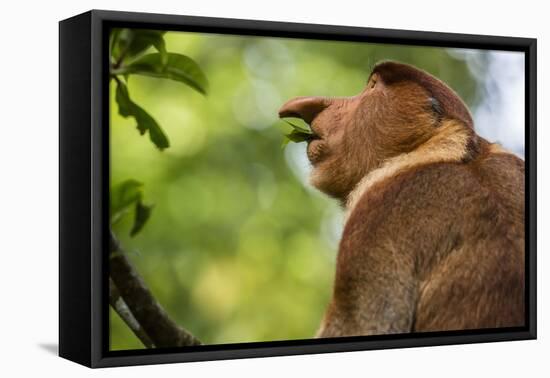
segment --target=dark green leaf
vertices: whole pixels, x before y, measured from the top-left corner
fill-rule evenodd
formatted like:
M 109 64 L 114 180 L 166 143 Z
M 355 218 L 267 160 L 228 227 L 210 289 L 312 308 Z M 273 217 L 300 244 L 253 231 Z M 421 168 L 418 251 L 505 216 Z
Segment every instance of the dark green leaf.
M 129 29 L 123 29 L 117 28 L 112 30 L 110 36 L 110 48 L 111 60 L 116 61 L 120 58 L 121 53 L 121 49 L 126 45 L 126 33 L 130 33 Z
M 173 53 L 166 53 L 166 63 L 163 65 L 163 57 L 161 53 L 154 53 L 143 56 L 125 67 L 121 68 L 121 73 L 130 73 L 161 78 L 171 79 L 182 82 L 188 85 L 203 94 L 207 94 L 208 90 L 208 81 L 203 71 L 195 61 L 185 55 Z
M 151 141 L 161 150 L 169 147 L 169 142 L 167 137 L 161 128 L 152 116 L 151 116 L 142 108 L 130 99 L 127 87 L 120 79 L 117 83 L 116 95 L 115 96 L 119 109 L 119 114 L 124 117 L 133 117 L 137 124 L 137 128 L 142 136 L 148 130 Z
M 141 200 L 142 196 L 142 190 L 143 184 L 137 180 L 129 179 L 111 188 L 110 193 L 110 215 L 111 223 L 115 223 L 128 209 L 133 204 Z
M 168 52 L 167 52 L 165 43 L 163 38 L 159 39 L 153 43 L 153 45 L 160 54 L 161 58 L 161 63 L 162 65 L 166 65 L 168 61 Z
M 150 218 L 153 206 L 144 205 L 141 201 L 137 201 L 135 208 L 135 214 L 134 223 L 130 235 L 133 236 L 137 235 L 141 230 L 149 218 Z
M 112 57 L 115 58 L 114 53 L 115 55 L 115 51 L 119 43 L 119 37 L 122 29 L 116 28 L 118 29 L 113 29 L 110 35 L 110 37 L 109 50 Z
M 120 60 L 122 58 L 126 60 L 136 57 L 143 53 L 153 45 L 159 52 L 165 51 L 163 35 L 166 32 L 153 30 L 133 29 L 115 29 L 112 34 L 117 33 L 117 40 L 112 48 L 111 53 L 116 61 Z
M 162 46 L 163 50 L 165 45 L 163 37 L 164 32 L 151 30 L 133 30 L 134 37 L 130 46 L 129 47 L 127 57 L 133 57 L 137 56 L 141 53 L 145 52 L 149 47 L 153 46 L 158 49 L 158 46 Z

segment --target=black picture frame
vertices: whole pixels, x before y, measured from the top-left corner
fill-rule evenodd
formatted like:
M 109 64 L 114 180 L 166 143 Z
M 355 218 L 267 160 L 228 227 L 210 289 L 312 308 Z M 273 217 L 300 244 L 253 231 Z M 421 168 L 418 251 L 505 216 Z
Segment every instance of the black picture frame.
M 59 50 L 60 183 L 59 265 L 59 356 L 90 367 L 100 367 L 318 353 L 532 339 L 536 338 L 536 87 L 536 39 L 352 27 L 168 15 L 93 10 L 59 22 Z M 108 32 L 111 27 L 128 27 L 230 34 L 352 41 L 393 44 L 517 51 L 525 53 L 525 87 L 526 239 L 526 327 L 413 334 L 263 342 L 130 351 L 108 351 L 108 306 L 106 254 L 109 248 L 108 213 L 109 142 L 108 61 Z

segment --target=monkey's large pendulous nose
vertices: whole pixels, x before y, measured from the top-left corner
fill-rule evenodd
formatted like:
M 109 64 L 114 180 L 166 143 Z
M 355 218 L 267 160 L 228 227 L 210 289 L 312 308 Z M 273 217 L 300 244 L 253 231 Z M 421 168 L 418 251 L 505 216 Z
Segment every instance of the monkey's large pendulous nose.
M 330 101 L 329 99 L 322 97 L 298 97 L 288 101 L 279 109 L 279 118 L 290 117 L 295 117 L 303 119 L 305 122 L 309 123 L 322 111 L 329 105 Z

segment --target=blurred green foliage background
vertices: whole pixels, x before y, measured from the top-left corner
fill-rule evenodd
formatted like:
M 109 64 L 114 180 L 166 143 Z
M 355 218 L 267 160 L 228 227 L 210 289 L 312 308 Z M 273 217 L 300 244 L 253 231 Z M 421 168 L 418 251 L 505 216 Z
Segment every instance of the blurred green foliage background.
M 482 83 L 474 77 L 464 55 L 459 50 L 391 45 L 169 32 L 165 35 L 167 51 L 188 55 L 199 64 L 210 82 L 210 91 L 207 97 L 180 83 L 154 78 L 133 76 L 127 81 L 132 100 L 141 105 L 158 121 L 170 139 L 170 147 L 161 152 L 135 130 L 135 120 L 119 116 L 114 96 L 115 82 L 111 83 L 111 185 L 133 178 L 144 183 L 144 202 L 154 205 L 151 218 L 139 235 L 130 238 L 131 219 L 124 219 L 113 227 L 124 247 L 158 300 L 175 320 L 207 344 L 311 338 L 315 333 L 330 297 L 337 246 L 343 222 L 338 204 L 308 186 L 308 166 L 303 145 L 292 144 L 281 149 L 283 125 L 277 118 L 277 110 L 289 98 L 305 95 L 348 96 L 361 92 L 374 63 L 391 58 L 429 71 L 449 84 L 474 108 L 481 98 Z M 111 309 L 111 349 L 116 350 L 144 347 Z M 487 62 L 487 53 L 476 51 L 477 69 L 484 70 Z

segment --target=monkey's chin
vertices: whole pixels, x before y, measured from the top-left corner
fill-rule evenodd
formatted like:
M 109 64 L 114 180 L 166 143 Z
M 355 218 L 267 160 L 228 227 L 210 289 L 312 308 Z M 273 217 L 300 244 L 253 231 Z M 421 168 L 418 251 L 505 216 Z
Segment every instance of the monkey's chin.
M 341 200 L 345 200 L 346 194 L 342 192 L 342 190 L 335 179 L 334 174 L 331 175 L 331 170 L 324 166 L 324 164 L 318 164 L 320 165 L 314 166 L 309 178 L 309 181 L 311 185 L 320 191 L 334 198 Z

